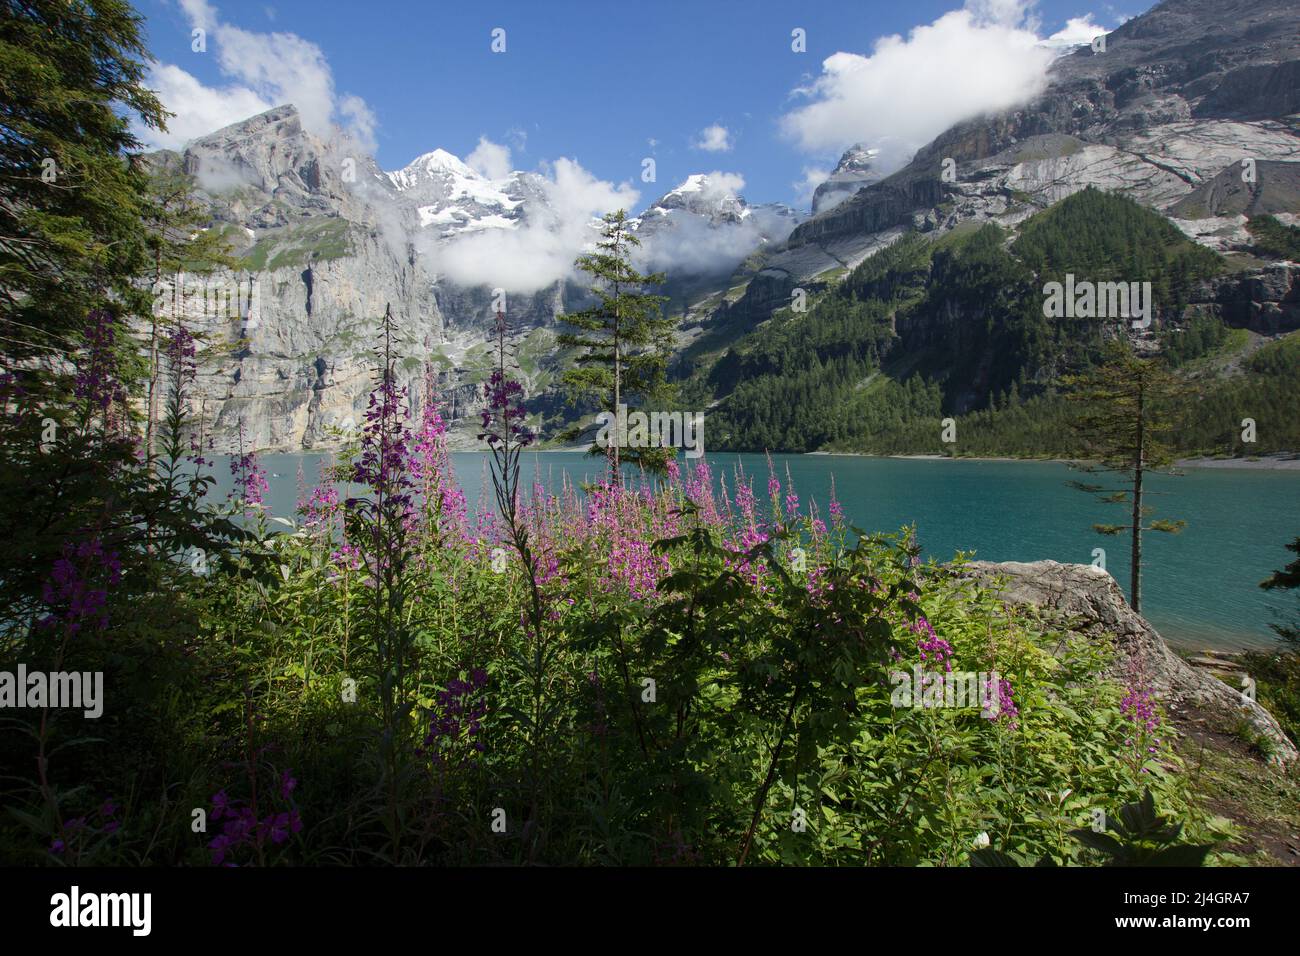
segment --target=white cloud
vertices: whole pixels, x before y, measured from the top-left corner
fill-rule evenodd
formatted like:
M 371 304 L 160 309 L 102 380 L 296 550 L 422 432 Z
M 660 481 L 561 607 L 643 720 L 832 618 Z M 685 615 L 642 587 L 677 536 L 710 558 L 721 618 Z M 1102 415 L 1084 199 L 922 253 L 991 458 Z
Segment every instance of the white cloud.
M 801 204 L 809 204 L 817 188 L 830 177 L 832 170 L 823 167 L 813 166 L 804 166 L 802 170 L 802 178 L 791 185 L 795 188 L 796 199 Z
M 508 294 L 530 294 L 572 274 L 573 260 L 597 238 L 592 219 L 618 208 L 632 210 L 640 196 L 628 181 L 617 185 L 596 178 L 574 160 L 563 158 L 544 166 L 538 184 L 545 197 L 549 215 L 537 215 L 513 229 L 494 229 L 460 235 L 448 240 L 438 240 L 427 234 L 420 239 L 419 252 L 428 257 L 434 270 L 461 286 L 503 287 Z
M 465 159 L 466 164 L 491 180 L 505 179 L 511 172 L 511 151 L 509 147 L 491 142 L 485 136 L 480 136 L 477 146 Z
M 251 32 L 223 21 L 218 10 L 205 0 L 177 0 L 193 28 L 205 30 L 208 49 L 227 84 L 209 87 L 176 64 L 159 64 L 151 70 L 146 84 L 157 90 L 165 107 L 176 114 L 165 133 L 138 128 L 135 134 L 150 146 L 177 148 L 189 140 L 286 102 L 296 105 L 307 130 L 326 138 L 338 127 L 366 150 L 373 151 L 376 120 L 370 108 L 359 96 L 336 94 L 331 67 L 319 46 L 291 32 Z
M 877 39 L 870 56 L 838 51 L 823 62 L 821 74 L 808 87 L 794 92 L 812 100 L 782 117 L 781 128 L 805 150 L 822 155 L 835 153 L 860 140 L 882 149 L 881 166 L 887 170 L 904 164 L 915 150 L 958 121 L 1021 103 L 1046 88 L 1046 71 L 1056 54 L 1040 45 L 1030 14 L 1032 4 L 1014 0 L 973 0 L 966 8 L 949 12 L 931 23 L 914 28 L 907 37 L 892 35 Z
M 745 180 L 741 174 L 718 171 L 706 173 L 701 189 L 701 194 L 706 198 L 711 200 L 737 196 L 744 189 Z
M 223 88 L 207 87 L 186 71 L 172 64 L 159 64 L 151 73 L 149 85 L 155 89 L 163 103 L 177 114 L 169 120 L 167 133 L 137 131 L 137 136 L 151 145 L 177 149 L 188 141 L 272 108 L 275 104 L 249 89 L 235 85 Z
M 979 22 L 1013 28 L 1023 25 L 1028 29 L 1035 30 L 1037 26 L 1037 20 L 1030 13 L 1037 0 L 966 0 L 964 6 Z
M 1079 46 L 1090 45 L 1094 38 L 1109 32 L 1106 28 L 1094 22 L 1091 13 L 1083 16 L 1070 18 L 1063 28 L 1042 41 L 1042 45 L 1064 54 L 1071 52 Z
M 725 127 L 716 123 L 703 129 L 696 140 L 692 144 L 693 148 L 711 152 L 724 152 L 729 151 L 733 148 L 730 131 Z
M 378 123 L 376 116 L 363 98 L 348 93 L 338 101 L 337 108 L 344 130 L 360 145 L 369 152 L 373 152 L 375 147 L 375 133 Z
M 715 222 L 682 209 L 670 209 L 667 214 L 668 226 L 661 225 L 650 235 L 643 238 L 643 244 L 636 254 L 637 264 L 648 270 L 674 272 L 681 270 L 695 274 L 730 271 L 764 242 L 786 239 L 796 222 L 771 206 L 750 206 L 742 219 Z M 741 174 L 715 171 L 706 174 L 699 188 L 700 197 L 709 202 L 736 197 L 746 184 Z

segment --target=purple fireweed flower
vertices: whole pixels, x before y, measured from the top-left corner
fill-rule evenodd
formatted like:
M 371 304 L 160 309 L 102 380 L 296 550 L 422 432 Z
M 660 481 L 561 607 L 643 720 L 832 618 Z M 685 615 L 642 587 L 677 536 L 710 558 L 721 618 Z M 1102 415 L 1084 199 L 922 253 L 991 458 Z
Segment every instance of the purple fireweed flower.
M 951 672 L 953 652 L 951 645 L 936 634 L 932 626 L 926 617 L 922 616 L 909 625 L 910 629 L 918 635 L 917 646 L 921 661 L 937 664 L 943 663 L 945 671 Z
M 484 387 L 487 406 L 481 414 L 482 431 L 478 435 L 479 440 L 486 440 L 491 447 L 508 440 L 520 446 L 526 446 L 532 442 L 534 436 L 524 423 L 526 414 L 522 405 L 523 389 L 519 383 L 508 376 L 499 364 L 492 372 Z M 504 316 L 498 312 L 497 319 L 498 335 L 504 343 Z
M 318 486 L 312 490 L 311 494 L 302 504 L 299 509 L 306 526 L 311 529 L 330 527 L 338 510 L 340 503 L 337 489 L 332 486 Z
M 991 701 L 996 691 L 997 697 L 996 712 L 984 715 L 990 720 L 1003 721 L 1013 730 L 1019 726 L 1018 719 L 1019 711 L 1014 699 L 1012 686 L 1009 680 L 1002 678 L 995 678 L 991 676 L 985 686 L 986 697 Z
M 230 801 L 224 789 L 211 797 L 212 806 L 211 819 L 218 820 L 230 809 Z
M 391 370 L 386 370 L 378 386 L 370 394 L 362 431 L 360 455 L 353 465 L 353 482 L 368 486 L 379 501 L 381 497 L 388 507 L 404 518 L 411 507 L 411 482 L 408 477 L 411 456 L 409 449 L 411 436 L 406 426 L 407 412 Z
M 257 852 L 267 844 L 280 845 L 286 842 L 291 835 L 301 832 L 302 824 L 297 808 L 274 809 L 259 819 L 250 806 L 240 800 L 231 799 L 223 789 L 212 797 L 212 808 L 208 818 L 214 821 L 223 821 L 222 830 L 208 844 L 212 865 L 236 866 L 232 858 L 242 850 Z M 290 769 L 280 774 L 278 792 L 281 799 L 288 802 L 297 783 Z
M 423 494 L 425 509 L 444 534 L 449 534 L 462 541 L 468 539 L 468 505 L 464 493 L 456 483 L 447 444 L 447 426 L 433 397 L 433 384 L 430 380 L 426 386 L 426 398 L 418 430 L 414 436 L 411 458 L 411 475 Z
M 126 391 L 120 383 L 115 349 L 116 333 L 113 315 L 106 310 L 96 309 L 89 312 L 85 334 L 86 356 L 78 362 L 74 383 L 74 395 L 85 403 L 89 411 L 104 414 L 107 425 L 111 406 L 126 402 Z
M 1160 736 L 1161 718 L 1152 688 L 1142 665 L 1136 658 L 1130 658 L 1128 669 L 1128 681 L 1120 705 L 1121 714 L 1130 725 L 1129 735 L 1125 738 L 1125 746 L 1129 748 L 1129 761 L 1144 774 L 1148 772 L 1146 765 L 1153 755 L 1157 754 L 1162 744 Z
M 754 521 L 755 498 L 751 485 L 747 483 L 739 483 L 735 492 L 735 505 L 748 524 L 753 525 Z
M 241 417 L 238 428 L 238 455 L 232 457 L 230 464 L 231 473 L 234 478 L 234 487 L 231 496 L 249 505 L 261 505 L 264 499 L 264 494 L 270 489 L 264 471 L 259 467 L 256 454 L 251 451 L 245 453 L 244 423 Z
M 183 324 L 179 324 L 166 339 L 164 345 L 164 355 L 173 376 L 175 376 L 182 390 L 195 379 L 197 374 L 196 347 L 194 336 Z
M 831 494 L 828 509 L 833 526 L 838 526 L 844 524 L 844 514 L 842 506 L 836 496 L 834 479 L 832 477 L 831 486 Z
M 481 739 L 482 723 L 487 714 L 486 691 L 489 676 L 482 667 L 471 668 L 468 680 L 453 679 L 435 696 L 436 706 L 429 710 L 430 728 L 423 744 L 431 749 L 434 761 L 442 765 L 473 762 L 474 755 L 486 749 Z
M 42 590 L 42 602 L 52 611 L 41 620 L 42 626 L 50 627 L 61 621 L 69 635 L 74 634 L 86 627 L 102 631 L 108 624 L 107 602 L 108 588 L 121 582 L 122 567 L 117 551 L 105 551 L 97 537 L 76 544 L 66 543 L 61 557 L 55 561 Z

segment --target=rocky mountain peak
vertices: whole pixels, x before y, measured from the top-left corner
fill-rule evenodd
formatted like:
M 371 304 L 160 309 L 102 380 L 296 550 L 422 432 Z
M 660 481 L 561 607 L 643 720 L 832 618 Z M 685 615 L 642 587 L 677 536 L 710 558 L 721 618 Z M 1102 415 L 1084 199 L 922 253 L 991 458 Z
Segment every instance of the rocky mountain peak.
M 367 157 L 351 157 L 339 151 L 335 144 L 326 143 L 304 128 L 297 108 L 287 103 L 193 141 L 184 150 L 184 163 L 214 207 L 216 218 L 256 229 L 280 227 L 307 216 L 331 216 L 343 214 L 356 219 L 364 218 L 364 204 L 350 182 L 374 173 L 374 163 Z
M 728 181 L 729 177 L 707 174 L 693 174 L 648 207 L 646 216 L 662 215 L 671 210 L 682 210 L 708 218 L 711 222 L 738 221 L 748 215 L 747 205 L 744 199 L 736 193 L 734 184 Z
M 543 201 L 539 193 L 526 188 L 526 174 L 515 172 L 500 180 L 492 180 L 450 152 L 439 148 L 418 157 L 404 168 L 383 174 L 394 190 L 397 204 L 413 212 L 419 228 L 435 230 L 438 238 L 449 238 L 467 232 L 498 228 L 516 228 L 525 214 L 525 204 Z
M 814 192 L 812 210 L 814 214 L 831 208 L 854 194 L 864 186 L 881 178 L 874 165 L 880 150 L 869 148 L 866 144 L 858 143 L 850 147 L 844 152 L 832 173 Z

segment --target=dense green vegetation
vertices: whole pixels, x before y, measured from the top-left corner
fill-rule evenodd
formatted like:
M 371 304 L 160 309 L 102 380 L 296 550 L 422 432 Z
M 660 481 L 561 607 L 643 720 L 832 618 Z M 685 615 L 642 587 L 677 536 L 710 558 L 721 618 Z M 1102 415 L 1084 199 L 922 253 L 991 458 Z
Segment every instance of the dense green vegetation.
M 1062 281 L 1066 273 L 1094 281 L 1152 282 L 1155 302 L 1162 311 L 1175 312 L 1186 305 L 1193 282 L 1222 271 L 1221 257 L 1188 239 L 1168 220 L 1128 198 L 1088 188 L 1063 200 L 1023 224 L 1011 250 L 1042 282 Z
M 1300 228 L 1283 224 L 1276 217 L 1269 215 L 1254 216 L 1249 220 L 1247 227 L 1252 237 L 1254 250 L 1259 255 L 1267 257 L 1295 261 L 1300 260 Z
M 1242 359 L 1248 338 L 1207 313 L 1185 307 L 1192 284 L 1221 270 L 1220 257 L 1188 240 L 1164 218 L 1125 198 L 1087 189 L 1028 219 L 1014 241 L 994 225 L 932 241 L 913 233 L 864 262 L 799 315 L 786 308 L 689 376 L 683 394 L 700 407 L 710 407 L 711 444 L 728 449 L 989 455 L 1076 456 L 1084 452 L 1071 425 L 1076 414 L 1062 393 L 1062 379 L 1100 363 L 1119 323 L 1107 320 L 1047 318 L 1043 311 L 1043 285 L 1069 274 L 1092 281 L 1151 282 L 1156 311 L 1158 355 L 1194 384 L 1195 401 L 1179 404 L 1172 445 L 1180 454 L 1262 454 L 1300 448 L 1300 403 L 1293 340 L 1277 341 Z M 1246 444 L 1241 437 L 1245 417 L 1256 421 L 1256 441 Z M 956 441 L 943 441 L 943 418 L 954 418 Z
M 1243 664 L 1257 683 L 1258 700 L 1274 714 L 1285 731 L 1294 739 L 1300 735 L 1300 536 L 1284 547 L 1298 556 L 1259 585 L 1266 590 L 1286 593 L 1292 599 L 1287 610 L 1279 610 L 1278 619 L 1271 625 L 1284 642 L 1273 653 L 1255 652 L 1244 655 Z
M 614 486 L 521 499 L 518 508 L 470 512 L 449 471 L 444 425 L 432 403 L 412 430 L 388 375 L 381 375 L 364 440 L 336 474 L 364 484 L 364 495 L 343 500 L 331 472 L 304 499 L 297 522 L 283 529 L 260 508 L 262 477 L 253 455 L 237 460 L 238 497 L 191 515 L 196 527 L 247 529 L 196 549 L 99 529 L 72 547 L 65 569 L 30 577 L 29 617 L 7 616 L 0 660 L 50 668 L 103 670 L 108 695 L 89 748 L 80 714 L 46 708 L 17 712 L 3 741 L 5 819 L 0 824 L 0 856 L 54 863 L 688 863 L 963 864 L 980 845 L 1068 864 L 1100 861 L 1068 832 L 1154 788 L 1162 808 L 1187 824 L 1189 841 L 1226 837 L 1225 825 L 1199 809 L 1140 675 L 1126 687 L 1097 678 L 1111 651 L 1004 605 L 953 569 L 918 563 L 910 532 L 892 539 L 853 532 L 831 504 L 829 526 L 772 474 L 768 509 L 758 508 L 749 478 L 733 476 L 734 497 L 717 499 L 705 465 L 651 489 Z M 922 671 L 933 688 L 967 679 L 968 704 L 932 707 L 908 681 Z M 172 380 L 172 410 L 184 407 L 184 348 Z M 119 482 L 158 466 L 126 460 L 112 470 Z M 0 446 L 9 456 L 30 439 L 17 424 Z M 47 453 L 57 462 L 79 452 L 72 442 Z M 163 443 L 173 449 L 178 419 L 169 417 Z M 41 753 L 39 776 L 19 770 Z M 503 422 L 518 417 L 505 393 Z M 498 487 L 511 487 L 508 458 Z
M 313 262 L 330 260 L 347 255 L 350 248 L 348 222 L 340 218 L 323 218 L 280 230 L 272 235 L 263 237 L 245 254 L 241 263 L 242 267 L 253 272 L 308 265 Z

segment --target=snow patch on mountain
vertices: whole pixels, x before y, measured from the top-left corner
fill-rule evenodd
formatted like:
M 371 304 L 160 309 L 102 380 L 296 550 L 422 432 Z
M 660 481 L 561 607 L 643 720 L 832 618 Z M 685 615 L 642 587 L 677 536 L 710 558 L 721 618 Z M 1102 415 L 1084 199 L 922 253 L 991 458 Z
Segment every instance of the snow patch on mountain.
M 653 203 L 629 224 L 642 243 L 638 256 L 640 265 L 655 271 L 684 271 L 696 274 L 727 273 L 761 246 L 784 240 L 801 219 L 798 212 L 782 204 L 749 205 L 739 193 L 745 181 L 738 174 L 717 171 L 692 175 Z
M 878 181 L 881 177 L 876 165 L 881 151 L 877 148 L 870 148 L 863 144 L 856 144 L 845 151 L 834 170 L 815 190 L 812 203 L 812 211 L 814 215 L 832 208 L 853 195 L 862 188 L 872 182 Z

